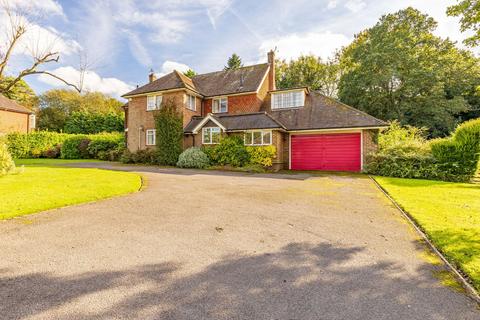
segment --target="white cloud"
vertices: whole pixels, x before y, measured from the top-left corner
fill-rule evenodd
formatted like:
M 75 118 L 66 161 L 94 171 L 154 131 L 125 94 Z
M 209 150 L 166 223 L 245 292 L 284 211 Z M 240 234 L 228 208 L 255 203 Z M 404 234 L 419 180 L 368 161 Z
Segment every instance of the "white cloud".
M 37 15 L 46 14 L 53 15 L 64 16 L 63 8 L 57 1 L 53 0 L 15 0 L 11 1 L 6 1 L 12 8 L 23 11 L 28 11 L 30 15 Z
M 277 49 L 277 56 L 282 59 L 295 59 L 302 55 L 309 54 L 313 54 L 326 59 L 332 56 L 336 50 L 350 43 L 351 39 L 340 33 L 322 32 L 310 32 L 302 34 L 290 34 L 262 42 L 259 49 L 261 59 L 264 60 L 268 51 L 276 47 Z
M 333 9 L 337 7 L 338 3 L 338 1 L 336 0 L 329 0 L 328 5 L 327 3 L 327 8 L 329 9 Z
M 345 3 L 344 7 L 353 12 L 357 12 L 361 10 L 366 7 L 366 3 L 364 1 L 360 0 L 350 0 Z
M 134 87 L 116 78 L 108 77 L 103 78 L 95 72 L 91 71 L 87 71 L 84 76 L 83 86 L 83 90 L 88 91 L 96 91 L 116 97 L 119 97 L 124 94 L 133 89 Z M 77 85 L 80 81 L 80 71 L 70 66 L 60 67 L 50 72 L 69 82 Z M 38 79 L 42 82 L 57 87 L 67 87 L 64 83 L 52 77 L 43 74 L 38 76 Z
M 132 55 L 138 63 L 144 66 L 151 67 L 153 62 L 151 57 L 147 49 L 144 45 L 141 39 L 138 35 L 134 33 L 129 31 L 124 32 L 128 35 L 130 51 Z
M 173 61 L 167 60 L 162 64 L 161 71 L 157 73 L 156 72 L 157 77 L 160 77 L 172 72 L 172 71 L 176 70 L 182 72 L 184 72 L 190 69 L 191 69 L 188 65 Z

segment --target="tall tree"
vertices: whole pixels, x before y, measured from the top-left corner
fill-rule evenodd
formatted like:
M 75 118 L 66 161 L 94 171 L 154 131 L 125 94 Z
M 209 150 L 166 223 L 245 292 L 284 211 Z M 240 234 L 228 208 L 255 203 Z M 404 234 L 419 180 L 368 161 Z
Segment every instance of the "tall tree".
M 192 78 L 196 75 L 198 74 L 194 71 L 195 70 L 189 69 L 188 70 L 184 72 L 184 76 L 185 75 L 190 78 Z
M 358 34 L 352 44 L 343 49 L 341 60 L 342 74 L 339 85 L 339 98 L 344 102 L 354 106 L 384 120 L 398 119 L 401 123 L 428 128 L 431 136 L 442 136 L 448 134 L 458 122 L 461 114 L 469 111 L 471 107 L 465 98 L 473 92 L 479 83 L 479 62 L 470 52 L 459 50 L 452 41 L 439 38 L 433 34 L 437 24 L 432 18 L 412 8 L 407 9 L 383 16 L 375 26 Z
M 122 102 L 98 92 L 94 92 L 81 94 L 74 90 L 60 89 L 52 89 L 40 95 L 40 108 L 38 114 L 38 120 L 37 124 L 40 129 L 54 131 L 63 131 L 67 118 L 74 112 L 83 112 L 100 113 L 104 114 L 109 113 L 114 113 L 118 114 L 122 112 Z
M 340 75 L 340 70 L 338 62 L 334 60 L 323 61 L 321 58 L 313 55 L 300 56 L 297 60 L 292 60 L 288 63 L 284 60 L 277 60 L 276 65 L 276 82 L 278 88 L 287 88 L 303 86 L 308 86 L 310 89 L 318 91 L 325 95 L 332 97 L 336 97 L 338 83 Z
M 452 16 L 460 17 L 460 28 L 462 32 L 469 30 L 473 31 L 473 35 L 465 39 L 464 42 L 466 45 L 474 47 L 480 45 L 480 1 L 476 0 L 458 0 L 456 5 L 449 6 L 447 10 L 447 15 Z
M 29 108 L 27 109 L 34 110 L 38 105 L 38 98 L 32 88 L 22 79 L 15 83 L 8 92 L 5 92 L 4 95 L 8 98 L 16 101 L 23 106 Z M 6 77 L 4 78 L 0 78 L 0 88 L 1 88 L 9 84 L 13 79 L 12 77 Z
M 53 50 L 55 40 L 51 40 L 49 44 L 39 45 L 40 41 L 38 38 L 40 34 L 34 35 L 32 26 L 29 22 L 30 14 L 31 10 L 22 11 L 17 7 L 12 7 L 8 1 L 2 1 L 0 4 L 0 14 L 5 17 L 4 32 L 6 36 L 4 42 L 0 46 L 0 77 L 2 85 L 0 87 L 0 93 L 7 96 L 10 95 L 19 82 L 26 76 L 33 75 L 43 74 L 54 78 L 75 89 L 80 92 L 81 86 L 73 84 L 58 76 L 46 70 L 40 70 L 47 64 L 58 62 L 60 58 L 60 53 Z M 30 53 L 32 61 L 29 65 L 9 78 L 6 74 L 13 54 L 19 47 L 24 47 L 25 51 Z
M 232 70 L 237 69 L 243 66 L 241 58 L 235 53 L 233 53 L 231 57 L 228 59 L 227 64 L 224 68 L 224 70 Z

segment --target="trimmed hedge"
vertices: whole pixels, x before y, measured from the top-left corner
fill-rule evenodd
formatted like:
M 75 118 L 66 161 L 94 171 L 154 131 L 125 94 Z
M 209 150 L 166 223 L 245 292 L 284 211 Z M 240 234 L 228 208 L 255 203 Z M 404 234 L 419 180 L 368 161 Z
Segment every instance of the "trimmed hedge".
M 124 128 L 124 113 L 117 114 L 115 113 L 98 113 L 83 111 L 79 112 L 73 112 L 68 118 L 65 123 L 64 132 L 68 133 L 83 134 L 93 134 L 103 132 L 121 132 Z
M 93 135 L 85 135 L 69 134 L 41 131 L 24 134 L 14 133 L 7 135 L 7 140 L 8 148 L 14 158 L 35 158 L 39 157 L 52 158 L 56 158 L 60 157 L 66 159 L 94 158 L 104 160 L 118 160 L 124 149 L 124 135 L 121 133 L 101 133 Z
M 68 134 L 45 131 L 36 131 L 27 134 L 21 133 L 11 133 L 6 136 L 8 148 L 13 158 L 35 158 L 42 157 L 44 153 L 56 148 L 57 146 L 62 144 L 68 138 L 75 135 Z

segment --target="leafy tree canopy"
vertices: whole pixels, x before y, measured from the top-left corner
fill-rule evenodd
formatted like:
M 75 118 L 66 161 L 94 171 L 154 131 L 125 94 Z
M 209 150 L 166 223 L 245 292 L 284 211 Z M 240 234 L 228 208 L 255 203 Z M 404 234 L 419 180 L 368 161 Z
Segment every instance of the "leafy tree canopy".
M 334 97 L 336 96 L 337 86 L 339 79 L 339 64 L 334 60 L 324 61 L 319 57 L 312 55 L 300 56 L 297 60 L 292 60 L 288 63 L 284 60 L 276 60 L 276 81 L 277 87 L 281 89 L 304 86 L 308 86 L 310 89 L 319 91 L 327 96 Z
M 32 88 L 22 79 L 15 83 L 16 84 L 3 94 L 8 98 L 16 101 L 23 106 L 31 110 L 35 109 L 38 105 L 38 98 Z M 5 77 L 0 79 L 0 88 L 6 87 L 12 80 L 13 82 L 13 77 Z
M 195 70 L 189 69 L 188 70 L 184 72 L 184 76 L 185 75 L 190 78 L 192 78 L 196 75 L 198 74 L 194 71 Z
M 381 119 L 388 120 L 398 119 L 401 123 L 428 128 L 431 136 L 442 136 L 448 134 L 461 119 L 462 114 L 472 109 L 468 101 L 475 95 L 476 88 L 480 83 L 479 78 L 480 72 L 479 61 L 469 52 L 458 49 L 452 41 L 439 38 L 433 34 L 437 24 L 432 18 L 412 8 L 407 9 L 383 16 L 375 26 L 358 34 L 352 44 L 343 49 L 340 61 L 342 70 L 339 86 L 339 98 L 344 102 Z
M 460 27 L 462 32 L 469 30 L 473 31 L 474 34 L 464 40 L 464 43 L 469 46 L 478 46 L 480 42 L 480 1 L 476 0 L 458 0 L 457 4 L 452 6 L 448 7 L 447 11 L 447 15 L 460 17 Z
M 224 68 L 224 70 L 232 70 L 237 69 L 243 66 L 241 58 L 235 53 L 233 53 L 231 57 L 228 59 L 227 64 Z
M 44 130 L 59 131 L 63 131 L 67 118 L 74 112 L 86 112 L 106 114 L 107 113 L 113 113 L 118 114 L 122 112 L 122 102 L 99 92 L 92 92 L 81 94 L 74 90 L 62 89 L 55 89 L 44 92 L 40 97 L 40 108 L 38 116 L 38 127 Z

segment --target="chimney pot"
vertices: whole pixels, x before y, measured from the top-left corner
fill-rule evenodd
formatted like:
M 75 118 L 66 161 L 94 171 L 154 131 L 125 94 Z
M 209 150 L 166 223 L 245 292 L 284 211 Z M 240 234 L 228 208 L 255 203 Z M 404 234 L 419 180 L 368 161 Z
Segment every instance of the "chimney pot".
M 150 72 L 148 76 L 149 82 L 150 83 L 156 80 L 156 76 L 153 70 L 154 69 L 150 69 Z

